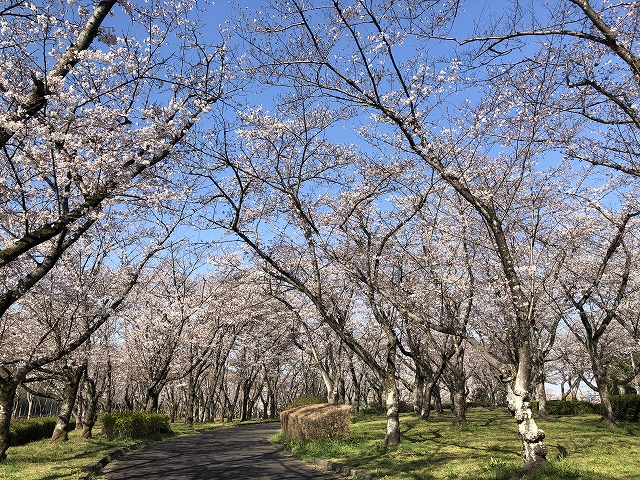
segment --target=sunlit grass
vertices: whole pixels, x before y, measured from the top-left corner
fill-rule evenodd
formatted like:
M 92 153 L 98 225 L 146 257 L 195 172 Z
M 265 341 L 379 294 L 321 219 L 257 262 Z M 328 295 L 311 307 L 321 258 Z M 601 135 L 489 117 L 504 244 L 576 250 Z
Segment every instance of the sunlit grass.
M 8 458 L 0 463 L 0 480 L 39 480 L 74 479 L 87 474 L 90 466 L 98 461 L 108 453 L 117 449 L 142 442 L 149 443 L 171 437 L 191 434 L 214 428 L 224 428 L 238 423 L 226 424 L 218 423 L 196 424 L 190 426 L 177 422 L 171 424 L 172 433 L 159 434 L 143 439 L 118 439 L 110 441 L 103 435 L 99 423 L 94 429 L 94 439 L 88 440 L 82 439 L 79 430 L 70 431 L 69 441 L 65 442 L 52 444 L 47 440 L 43 440 L 16 447 L 11 447 L 7 452 Z
M 474 408 L 468 412 L 468 426 L 461 428 L 454 427 L 451 414 L 435 415 L 426 422 L 407 415 L 401 417 L 402 442 L 400 446 L 384 450 L 385 419 L 380 416 L 357 417 L 352 425 L 352 438 L 348 440 L 305 442 L 289 442 L 299 457 L 308 459 L 316 457 L 334 460 L 390 480 L 446 479 L 469 480 L 475 479 L 502 480 L 519 478 L 529 480 L 554 480 L 558 479 L 577 480 L 630 480 L 640 478 L 640 425 L 621 426 L 608 430 L 603 427 L 595 415 L 554 418 L 548 421 L 537 421 L 547 434 L 550 466 L 534 474 L 522 472 L 521 447 L 515 421 L 505 410 Z

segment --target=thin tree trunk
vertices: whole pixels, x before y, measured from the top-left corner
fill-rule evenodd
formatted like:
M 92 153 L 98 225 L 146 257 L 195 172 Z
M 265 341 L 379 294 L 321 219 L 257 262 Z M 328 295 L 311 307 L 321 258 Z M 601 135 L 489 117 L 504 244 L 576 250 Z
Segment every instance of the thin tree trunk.
M 544 380 L 537 382 L 536 387 L 536 395 L 538 402 L 538 414 L 539 418 L 544 419 L 549 419 L 550 416 L 547 410 L 547 399 L 546 390 L 544 384 Z
M 449 364 L 452 375 L 451 374 L 452 384 L 451 393 L 452 407 L 456 426 L 462 426 L 466 425 L 466 383 L 464 367 L 464 349 L 461 344 L 457 343 L 455 350 L 456 352 L 455 356 Z
M 387 362 L 385 376 L 382 380 L 384 384 L 386 399 L 386 408 L 387 420 L 385 442 L 385 446 L 394 446 L 400 443 L 399 401 L 399 395 L 396 377 L 396 363 L 397 346 L 394 334 L 389 334 L 389 344 L 387 348 Z
M 85 378 L 84 384 L 86 403 L 83 415 L 83 423 L 82 438 L 89 439 L 93 438 L 93 428 L 96 422 L 96 415 L 97 405 L 99 398 L 94 380 L 87 375 Z
M 413 412 L 414 416 L 421 416 L 424 406 L 424 401 L 425 379 L 421 371 L 420 367 L 416 364 L 414 379 L 413 406 Z

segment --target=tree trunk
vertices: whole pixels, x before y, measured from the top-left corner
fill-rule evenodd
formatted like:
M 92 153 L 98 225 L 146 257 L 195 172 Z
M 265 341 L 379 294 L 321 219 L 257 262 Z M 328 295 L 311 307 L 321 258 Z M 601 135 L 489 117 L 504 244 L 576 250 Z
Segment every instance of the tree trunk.
M 421 370 L 416 364 L 414 379 L 413 412 L 414 416 L 421 416 L 424 406 L 424 401 L 425 379 L 421 372 Z
M 454 422 L 456 426 L 460 427 L 466 425 L 466 408 L 465 404 L 466 400 L 466 394 L 465 396 L 464 386 L 462 386 L 462 390 L 459 386 L 457 386 L 451 396 L 452 402 L 452 408 L 454 415 Z
M 547 400 L 546 391 L 544 385 L 544 380 L 537 382 L 536 387 L 536 395 L 538 402 L 538 414 L 539 418 L 545 419 L 549 419 L 550 416 L 547 410 L 547 403 L 546 405 Z
M 96 415 L 97 405 L 99 398 L 94 380 L 88 376 L 85 376 L 84 386 L 86 397 L 86 403 L 83 415 L 83 424 L 82 437 L 86 439 L 93 439 L 92 430 L 96 422 Z
M 385 377 L 382 380 L 384 385 L 386 400 L 387 423 L 386 428 L 385 447 L 399 445 L 400 441 L 399 404 L 399 394 L 396 378 L 396 361 L 397 347 L 394 333 L 388 335 L 387 357 Z
M 64 383 L 63 397 L 57 421 L 51 438 L 51 442 L 68 441 L 69 423 L 76 400 L 80 383 L 84 374 L 86 368 L 86 364 L 76 368 L 65 366 L 63 370 Z
M 593 373 L 600 397 L 601 406 L 602 408 L 603 422 L 606 428 L 610 428 L 615 425 L 615 421 L 607 383 L 607 373 L 606 368 L 598 358 L 592 358 Z
M 355 413 L 358 413 L 360 409 L 360 401 L 362 392 L 361 391 L 361 382 L 358 378 L 352 361 L 350 361 L 349 367 L 350 373 L 351 371 L 352 382 L 354 389 L 354 393 L 353 406 Z
M 513 366 L 505 366 L 501 369 L 500 378 L 507 388 L 507 407 L 515 418 L 518 424 L 519 435 L 522 442 L 522 456 L 527 470 L 533 470 L 546 462 L 547 447 L 543 441 L 545 437 L 544 431 L 538 428 L 530 408 L 529 395 L 528 391 L 529 387 L 531 367 L 531 360 L 528 349 L 522 346 L 519 350 L 519 362 L 517 372 Z
M 145 411 L 154 413 L 158 412 L 159 402 L 159 396 L 160 392 L 153 388 L 148 388 L 145 405 Z
M 435 382 L 430 381 L 425 385 L 424 390 L 422 405 L 420 415 L 421 419 L 425 420 L 430 417 L 432 396 L 435 385 L 436 386 Z
M 190 426 L 192 426 L 194 422 L 195 398 L 195 387 L 194 382 L 191 377 L 188 382 L 187 391 L 186 408 L 185 423 Z
M 451 372 L 451 402 L 456 426 L 462 426 L 466 425 L 466 383 L 464 365 L 464 349 L 460 343 L 456 345 L 456 352 L 455 356 L 449 364 Z
M 544 386 L 546 379 L 544 368 L 545 359 L 544 348 L 543 349 L 541 334 L 538 328 L 532 328 L 533 336 L 535 340 L 534 344 L 535 348 L 535 360 L 536 376 L 535 374 L 536 382 L 536 398 L 538 401 L 538 417 L 544 419 L 549 419 L 549 416 L 546 405 L 547 400 L 545 387 Z
M 32 415 L 33 405 L 33 399 L 34 395 L 27 391 L 26 396 L 27 396 L 28 408 L 27 412 L 26 419 L 30 419 Z
M 394 446 L 400 443 L 399 403 L 399 394 L 395 377 L 395 371 L 387 372 L 387 377 L 385 378 L 386 410 L 387 418 L 385 442 L 385 446 Z
M 107 356 L 106 369 L 106 393 L 105 406 L 104 404 L 105 409 L 105 413 L 111 414 L 113 406 L 113 391 L 112 370 L 112 366 L 111 361 L 109 356 Z
M 277 410 L 276 397 L 275 390 L 271 388 L 269 388 L 269 401 L 270 409 L 269 416 L 272 420 L 277 418 Z
M 15 401 L 17 386 L 18 386 L 16 382 L 9 380 L 0 379 L 0 461 L 6 459 L 6 452 L 9 447 L 10 425 L 13 406 Z
M 433 397 L 435 410 L 438 414 L 442 414 L 443 412 L 441 393 L 439 385 L 436 382 L 433 386 L 431 396 Z
M 254 385 L 254 381 L 255 377 L 253 373 L 252 373 L 249 378 L 243 380 L 242 385 L 242 393 L 241 414 L 240 421 L 248 421 L 251 417 L 253 408 L 255 401 L 251 397 L 251 391 Z

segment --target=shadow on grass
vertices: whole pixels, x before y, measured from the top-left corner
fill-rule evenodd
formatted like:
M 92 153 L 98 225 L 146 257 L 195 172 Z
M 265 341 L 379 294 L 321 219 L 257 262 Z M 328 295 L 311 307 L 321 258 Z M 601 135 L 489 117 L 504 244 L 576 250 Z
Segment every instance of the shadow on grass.
M 495 460 L 484 467 L 485 473 L 482 478 L 486 480 L 584 480 L 607 480 L 607 477 L 587 471 L 563 467 L 550 464 L 535 471 L 528 471 L 521 467 Z

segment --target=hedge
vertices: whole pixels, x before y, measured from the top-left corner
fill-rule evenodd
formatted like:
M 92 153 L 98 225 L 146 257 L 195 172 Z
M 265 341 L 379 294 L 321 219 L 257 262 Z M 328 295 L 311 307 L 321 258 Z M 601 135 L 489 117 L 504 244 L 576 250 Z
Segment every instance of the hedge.
M 317 396 L 317 395 L 304 394 L 295 398 L 289 403 L 285 409 L 286 410 L 303 406 L 309 405 L 326 403 L 326 397 Z
M 632 395 L 615 395 L 610 397 L 610 399 L 614 415 L 615 421 L 621 421 L 636 422 L 640 421 L 640 395 L 630 394 Z
M 280 413 L 280 419 L 282 432 L 287 436 L 298 439 L 320 439 L 325 438 L 348 437 L 351 418 L 351 406 L 339 404 L 325 404 L 308 405 L 287 410 Z
M 41 417 L 22 420 L 15 420 L 11 422 L 10 428 L 9 445 L 14 446 L 23 445 L 27 443 L 51 437 L 53 433 L 57 421 L 57 417 Z M 71 421 L 69 425 L 69 429 L 75 428 L 75 421 Z
M 118 437 L 141 438 L 156 433 L 169 431 L 169 417 L 163 414 L 151 413 L 136 411 L 124 411 L 103 415 L 102 418 L 104 432 L 108 439 L 113 439 Z
M 548 414 L 553 415 L 565 416 L 591 414 L 601 414 L 602 412 L 600 403 L 595 403 L 580 401 L 556 400 L 549 400 L 546 402 Z M 539 411 L 538 401 L 532 401 L 531 404 L 532 411 L 537 412 Z

